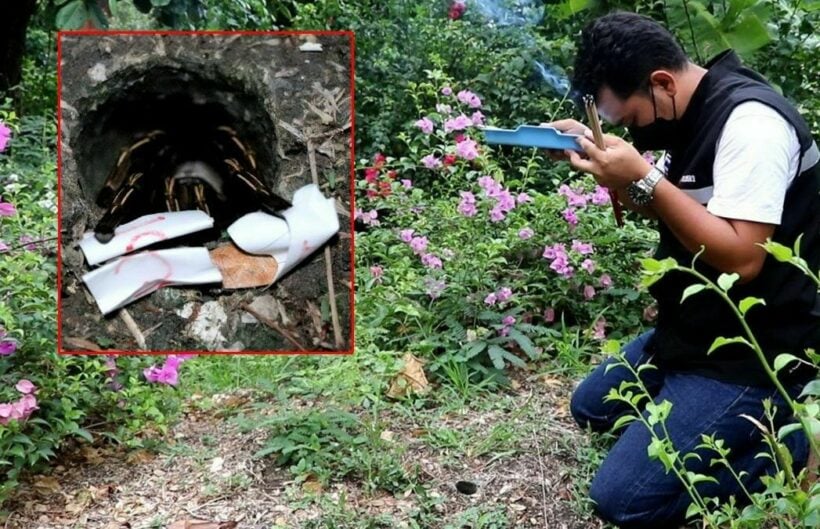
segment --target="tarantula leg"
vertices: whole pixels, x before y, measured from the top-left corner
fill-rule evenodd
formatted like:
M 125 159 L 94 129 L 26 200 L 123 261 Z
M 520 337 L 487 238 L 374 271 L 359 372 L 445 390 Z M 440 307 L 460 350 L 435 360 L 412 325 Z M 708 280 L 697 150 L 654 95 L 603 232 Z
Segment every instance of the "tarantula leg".
M 192 185 L 194 193 L 194 198 L 197 205 L 199 209 L 210 215 L 210 213 L 205 195 L 205 188 L 203 183 L 197 183 Z
M 113 199 L 129 176 L 129 173 L 137 172 L 132 169 L 133 157 L 138 153 L 152 158 L 158 155 L 165 145 L 165 141 L 157 141 L 167 133 L 160 130 L 155 130 L 150 132 L 131 145 L 121 150 L 115 166 L 106 179 L 101 190 L 98 194 L 96 202 L 99 206 L 104 207 L 112 203 Z
M 226 159 L 224 162 L 233 177 L 239 180 L 245 186 L 240 186 L 251 194 L 261 205 L 265 209 L 271 214 L 278 215 L 278 211 L 289 208 L 292 204 L 283 198 L 271 192 L 259 178 L 252 173 L 244 169 L 236 159 Z
M 245 159 L 252 170 L 256 171 L 257 167 L 254 152 L 242 142 L 237 135 L 235 130 L 227 126 L 221 126 L 216 129 L 227 137 L 227 144 L 223 143 L 218 144 L 226 158 Z M 231 147 L 235 147 L 239 150 L 234 149 Z
M 138 204 L 145 194 L 145 174 L 140 172 L 130 175 L 125 182 L 123 187 L 117 192 L 112 201 L 111 205 L 97 224 L 94 230 L 94 235 L 97 240 L 104 244 L 108 242 L 113 238 L 115 229 L 122 221 Z

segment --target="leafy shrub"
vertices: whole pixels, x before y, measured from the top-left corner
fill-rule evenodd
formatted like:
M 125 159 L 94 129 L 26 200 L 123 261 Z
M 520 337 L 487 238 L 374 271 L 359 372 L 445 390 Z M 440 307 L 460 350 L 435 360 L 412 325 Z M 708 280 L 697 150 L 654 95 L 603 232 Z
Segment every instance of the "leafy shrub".
M 632 255 L 648 250 L 655 236 L 640 224 L 629 221 L 624 229 L 615 229 L 607 193 L 587 177 L 581 177 L 562 164 L 556 166 L 530 150 L 526 164 L 511 171 L 502 170 L 496 159 L 504 157 L 481 143 L 481 134 L 474 124 L 482 120 L 482 101 L 469 91 L 459 89 L 439 72 L 429 72 L 430 81 L 410 86 L 413 100 L 431 110 L 414 124 L 415 132 L 399 135 L 409 156 L 396 158 L 377 155 L 372 162 L 362 161 L 357 189 L 360 195 L 356 215 L 362 232 L 357 235 L 358 298 L 357 305 L 363 343 L 375 343 L 380 349 L 409 351 L 433 359 L 429 369 L 434 371 L 453 362 L 464 363 L 486 375 L 496 375 L 510 364 L 524 366 L 524 357 L 535 358 L 551 350 L 562 335 L 558 325 L 579 326 L 592 339 L 603 337 L 607 326 L 620 334 L 640 326 L 641 307 L 647 302 L 632 284 L 636 270 Z M 541 166 L 551 167 L 551 182 L 540 182 Z
M 381 438 L 381 429 L 375 421 L 363 421 L 354 414 L 330 408 L 325 410 L 310 410 L 288 413 L 250 425 L 270 429 L 270 436 L 256 457 L 275 455 L 277 464 L 283 466 L 287 465 L 299 481 L 315 480 L 326 487 L 330 482 L 348 478 L 362 480 L 367 490 L 382 489 L 393 492 L 404 490 L 410 485 L 410 476 L 400 464 L 400 456 L 395 446 Z

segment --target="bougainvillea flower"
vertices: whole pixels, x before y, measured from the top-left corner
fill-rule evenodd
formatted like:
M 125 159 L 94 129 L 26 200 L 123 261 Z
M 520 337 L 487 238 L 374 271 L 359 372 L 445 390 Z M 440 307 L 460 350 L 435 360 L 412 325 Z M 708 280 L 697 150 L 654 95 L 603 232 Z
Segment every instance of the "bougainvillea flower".
M 5 150 L 9 142 L 11 135 L 11 129 L 6 125 L 0 121 L 0 152 Z
M 415 122 L 415 126 L 419 127 L 421 131 L 425 134 L 431 134 L 434 129 L 434 124 L 428 117 L 424 117 L 419 120 Z
M 434 154 L 430 154 L 424 157 L 423 157 L 421 161 L 424 166 L 429 169 L 435 169 L 441 166 L 441 162 Z
M 8 216 L 12 216 L 16 214 L 16 209 L 14 205 L 10 203 L 2 202 L 0 200 L 0 217 Z
M 476 141 L 470 139 L 466 139 L 456 145 L 456 154 L 460 157 L 467 160 L 471 160 L 475 159 L 479 155 Z
M 16 384 L 15 388 L 20 392 L 24 394 L 31 394 L 36 390 L 36 386 L 30 381 L 26 379 L 22 379 Z
M 14 353 L 17 348 L 17 344 L 16 340 L 9 338 L 2 338 L 0 341 L 0 356 L 8 356 Z
M 479 97 L 475 94 L 470 91 L 466 90 L 461 90 L 457 95 L 457 99 L 461 102 L 468 105 L 472 108 L 477 108 L 481 107 L 481 101 Z

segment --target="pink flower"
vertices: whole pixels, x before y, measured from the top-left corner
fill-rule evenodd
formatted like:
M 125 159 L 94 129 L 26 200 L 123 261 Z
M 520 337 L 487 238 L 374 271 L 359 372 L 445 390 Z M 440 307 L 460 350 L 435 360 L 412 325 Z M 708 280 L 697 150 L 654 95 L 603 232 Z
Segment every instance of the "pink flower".
M 554 308 L 550 307 L 549 307 L 544 310 L 543 318 L 544 317 L 545 322 L 550 323 L 554 322 L 556 316 Z
M 460 192 L 461 200 L 457 209 L 459 213 L 465 216 L 470 217 L 475 216 L 477 212 L 475 196 L 470 192 Z
M 500 207 L 496 206 L 491 209 L 490 214 L 490 220 L 493 222 L 499 222 L 505 219 L 506 215 Z
M 471 120 L 473 125 L 478 126 L 483 126 L 485 117 L 480 111 L 475 111 L 470 117 Z
M 594 323 L 593 328 L 593 338 L 599 340 L 604 340 L 606 337 L 605 326 L 606 328 L 606 319 L 602 316 Z
M 646 151 L 642 153 L 642 157 L 650 164 L 654 165 L 655 164 L 655 160 L 654 153 L 651 151 Z
M 161 383 L 175 386 L 178 382 L 178 373 L 176 367 L 166 364 L 161 368 L 153 365 L 143 371 L 146 380 L 150 382 Z
M 494 293 L 490 293 L 485 297 L 484 302 L 487 305 L 495 305 L 497 301 L 497 295 Z
M 591 196 L 591 200 L 593 204 L 598 205 L 605 205 L 610 203 L 610 198 L 609 191 L 605 187 L 597 186 Z
M 3 252 L 8 250 L 9 248 L 7 244 L 4 241 L 0 240 L 0 252 Z
M 473 125 L 473 121 L 469 118 L 463 114 L 453 118 L 445 120 L 444 125 L 444 131 L 448 133 L 454 131 L 458 131 L 463 130 Z
M 575 212 L 575 209 L 571 208 L 566 208 L 562 213 L 564 219 L 572 228 L 578 224 L 578 219 Z
M 596 267 L 596 266 L 595 262 L 591 259 L 586 259 L 582 262 L 581 266 L 584 270 L 591 274 L 593 273 Z
M 514 317 L 509 315 L 507 316 L 506 316 L 502 319 L 502 323 L 506 326 L 510 326 L 514 325 L 516 321 Z
M 604 288 L 608 288 L 612 286 L 613 282 L 611 278 L 608 274 L 602 274 L 600 278 L 599 279 L 599 285 Z
M 11 129 L 0 121 L 0 152 L 4 151 L 7 146 L 11 136 Z
M 557 243 L 552 246 L 546 246 L 543 253 L 543 257 L 547 259 L 555 259 L 560 256 L 566 259 L 567 257 L 565 245 L 560 243 Z
M 433 269 L 442 269 L 442 262 L 440 258 L 435 255 L 431 253 L 427 253 L 422 256 L 422 264 L 427 267 Z
M 441 89 L 441 93 L 446 96 L 448 96 L 452 95 L 453 92 L 451 87 L 449 86 L 445 86 Z
M 573 240 L 571 248 L 575 251 L 582 255 L 586 255 L 590 254 L 594 252 L 594 246 L 590 243 L 584 243 L 578 240 Z
M 23 235 L 19 237 L 19 243 L 25 245 L 24 248 L 30 251 L 35 251 L 37 248 L 36 244 L 32 244 L 35 240 L 34 238 L 28 235 Z
M 411 241 L 410 240 L 410 245 L 416 255 L 423 253 L 425 249 L 426 250 L 428 243 L 427 237 L 413 237 Z
M 517 194 L 516 201 L 518 205 L 525 203 L 532 202 L 532 199 L 527 193 L 524 192 Z
M 596 293 L 596 292 L 593 286 L 589 285 L 585 285 L 583 292 L 584 297 L 586 300 L 590 300 L 594 298 Z
M 17 347 L 17 341 L 11 338 L 2 338 L 0 341 L 0 356 L 8 356 L 12 354 L 16 351 Z
M 490 176 L 483 176 L 479 177 L 477 181 L 479 185 L 485 192 L 485 196 L 489 197 L 493 197 L 497 196 L 501 192 L 502 188 L 501 184 L 496 181 L 495 179 Z
M 18 391 L 24 394 L 29 394 L 34 392 L 36 388 L 33 383 L 26 379 L 21 379 L 15 387 Z
M 16 214 L 16 209 L 14 205 L 10 203 L 0 202 L 0 217 L 8 216 L 12 216 Z
M 410 243 L 413 237 L 414 231 L 413 229 L 405 229 L 400 231 L 400 238 L 403 241 L 401 242 Z
M 376 209 L 370 211 L 364 212 L 360 209 L 358 207 L 354 213 L 354 220 L 361 220 L 363 224 L 368 225 L 379 226 L 380 222 L 377 220 L 378 216 L 378 213 Z
M 534 232 L 531 228 L 527 227 L 526 227 L 519 230 L 518 235 L 522 240 L 526 240 L 531 238 L 534 234 Z
M 510 327 L 506 326 L 499 330 L 499 335 L 504 337 L 508 336 L 510 331 Z
M 8 403 L 2 403 L 0 406 L 0 424 L 6 424 L 8 420 L 11 416 L 13 412 L 13 406 Z
M 424 166 L 429 169 L 435 169 L 441 166 L 441 162 L 439 158 L 432 154 L 430 154 L 424 157 L 423 157 L 421 161 Z
M 482 103 L 479 97 L 475 94 L 470 91 L 466 90 L 461 90 L 457 95 L 457 99 L 461 102 L 468 105 L 472 108 L 480 108 Z
M 413 185 L 412 186 L 412 181 L 408 179 L 402 179 L 401 182 L 402 186 L 407 190 L 412 189 Z
M 431 277 L 426 277 L 424 280 L 426 291 L 430 298 L 434 300 L 438 298 L 446 287 L 446 284 L 444 280 L 437 280 Z
M 375 265 L 370 267 L 370 273 L 371 275 L 376 281 L 377 282 L 381 283 L 383 274 L 383 269 L 380 265 Z
M 507 301 L 512 296 L 512 292 L 511 288 L 507 287 L 503 287 L 497 291 L 496 294 L 498 301 L 503 302 Z
M 477 145 L 476 141 L 470 139 L 466 139 L 456 145 L 456 153 L 458 156 L 467 160 L 471 160 L 475 159 L 478 155 Z
M 425 134 L 430 134 L 433 132 L 434 126 L 433 122 L 427 117 L 424 117 L 419 120 L 415 122 L 415 126 L 419 127 L 421 131 Z

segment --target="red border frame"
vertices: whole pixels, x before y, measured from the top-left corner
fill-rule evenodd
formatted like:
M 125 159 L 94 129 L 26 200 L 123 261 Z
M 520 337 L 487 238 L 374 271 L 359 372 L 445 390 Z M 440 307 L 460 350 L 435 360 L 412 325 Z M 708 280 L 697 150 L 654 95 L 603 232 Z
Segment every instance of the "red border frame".
M 355 237 L 353 211 L 355 210 L 355 34 L 351 31 L 292 30 L 284 31 L 187 31 L 172 30 L 162 31 L 147 30 L 137 31 L 118 30 L 112 31 L 98 30 L 57 31 L 57 225 L 58 230 L 57 253 L 57 354 L 70 356 L 85 355 L 161 355 L 195 353 L 199 355 L 352 355 L 355 350 Z M 351 112 L 350 137 L 350 165 L 349 169 L 351 210 L 349 226 L 350 232 L 350 248 L 349 349 L 341 351 L 227 351 L 132 351 L 120 350 L 86 351 L 63 351 L 62 334 L 62 253 L 62 120 L 60 103 L 62 91 L 62 36 L 88 36 L 139 35 L 193 36 L 197 35 L 220 36 L 248 35 L 257 36 L 263 35 L 285 37 L 305 34 L 320 36 L 347 36 L 350 44 L 349 84 Z

